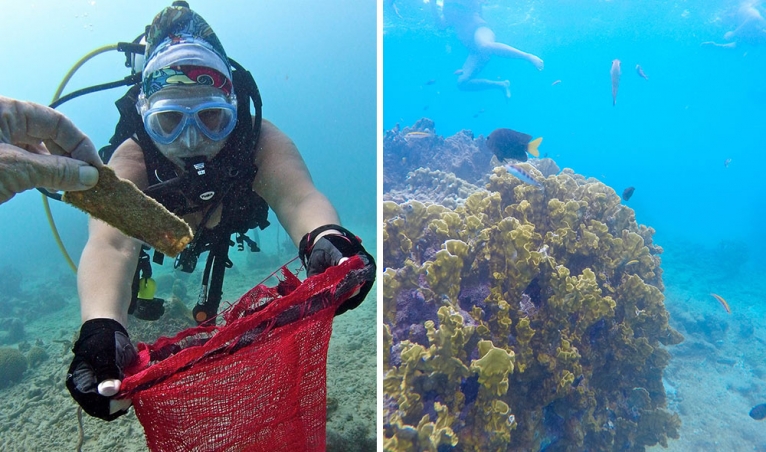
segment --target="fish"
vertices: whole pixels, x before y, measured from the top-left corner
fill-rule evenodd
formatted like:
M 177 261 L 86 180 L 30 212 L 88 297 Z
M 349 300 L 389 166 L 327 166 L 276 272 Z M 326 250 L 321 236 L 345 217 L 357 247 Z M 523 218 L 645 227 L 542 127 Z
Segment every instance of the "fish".
M 427 86 L 433 85 L 437 82 L 436 79 L 430 79 L 423 84 Z
M 532 140 L 532 136 L 530 135 L 505 128 L 499 128 L 490 133 L 486 141 L 487 147 L 501 160 L 508 159 L 512 159 L 520 161 L 527 161 L 527 152 L 535 157 L 539 157 L 539 152 L 538 148 L 542 141 L 542 137 Z
M 528 172 L 517 165 L 513 164 L 508 164 L 504 166 L 508 172 L 516 177 L 525 183 L 538 187 L 542 187 L 542 184 L 539 182 L 530 174 Z
M 729 306 L 725 299 L 718 295 L 714 293 L 709 294 L 717 299 L 722 305 L 726 311 L 727 313 L 731 314 L 731 311 Z
M 554 86 L 562 82 L 561 81 L 559 78 L 558 80 L 556 80 L 553 82 L 552 82 L 551 86 Z
M 585 375 L 581 374 L 579 376 L 575 378 L 571 384 L 572 387 L 575 388 L 581 383 L 584 378 L 584 376 Z
M 640 66 L 640 65 L 637 64 L 636 67 L 636 71 L 638 75 L 646 80 L 648 80 L 649 79 Z
M 620 59 L 616 59 L 612 61 L 612 66 L 610 71 L 612 87 L 613 105 L 614 107 L 616 104 L 616 99 L 619 86 L 620 77 L 621 73 L 620 64 Z
M 635 187 L 630 186 L 624 190 L 622 194 L 622 198 L 626 201 L 628 201 L 632 196 L 635 190 Z
M 406 133 L 404 136 L 405 140 L 420 139 L 430 138 L 434 136 L 433 132 L 427 131 L 429 132 L 417 131 L 413 131 Z
M 727 158 L 724 162 L 724 166 L 726 167 L 730 167 L 729 166 L 732 160 L 731 158 Z
M 757 405 L 750 410 L 749 415 L 752 418 L 756 420 L 762 420 L 766 418 L 766 403 L 762 403 L 762 404 Z

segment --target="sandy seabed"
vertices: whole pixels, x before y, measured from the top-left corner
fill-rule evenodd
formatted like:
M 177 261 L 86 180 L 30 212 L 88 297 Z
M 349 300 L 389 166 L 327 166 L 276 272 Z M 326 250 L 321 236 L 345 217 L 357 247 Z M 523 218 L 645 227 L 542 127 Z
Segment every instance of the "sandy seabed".
M 729 273 L 727 267 L 735 262 L 720 262 L 716 265 L 705 265 L 707 259 L 674 250 L 673 243 L 667 243 L 663 257 L 666 306 L 671 315 L 670 324 L 685 336 L 685 342 L 669 348 L 672 358 L 664 376 L 669 409 L 679 412 L 682 422 L 679 439 L 670 441 L 667 449 L 657 446 L 649 449 L 654 452 L 665 450 L 674 452 L 707 451 L 733 452 L 766 451 L 766 421 L 756 421 L 747 415 L 753 406 L 766 401 L 766 294 L 766 281 L 763 277 L 762 264 L 751 263 L 734 274 Z M 721 304 L 711 296 L 711 292 L 724 296 L 731 308 L 731 314 L 727 313 Z

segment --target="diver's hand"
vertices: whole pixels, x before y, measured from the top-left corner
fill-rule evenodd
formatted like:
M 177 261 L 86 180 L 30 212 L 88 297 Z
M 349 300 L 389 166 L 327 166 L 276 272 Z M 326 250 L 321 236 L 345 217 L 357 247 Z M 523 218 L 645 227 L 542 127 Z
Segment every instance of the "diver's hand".
M 0 96 L 0 203 L 7 201 L 16 194 L 35 187 L 41 187 L 57 190 L 82 190 L 93 187 L 99 178 L 97 168 L 103 165 L 93 144 L 88 137 L 61 113 L 42 105 L 14 100 Z
M 372 266 L 372 274 L 375 275 L 376 264 L 372 256 L 366 251 L 357 237 L 345 228 L 337 225 L 327 225 L 316 229 L 303 237 L 299 247 L 299 255 L 307 270 L 307 275 L 311 276 L 321 273 L 330 267 L 341 263 L 354 255 L 358 255 L 367 266 Z M 355 295 L 350 298 L 336 310 L 336 316 L 350 309 L 356 308 L 364 299 L 369 292 L 374 281 L 366 282 Z
M 131 364 L 137 356 L 136 350 L 131 343 L 127 332 L 121 324 L 112 319 L 100 318 L 86 321 L 81 327 L 80 336 L 73 348 L 74 358 L 68 372 L 66 383 L 68 390 L 77 403 L 90 415 L 109 421 L 113 420 L 126 413 L 130 403 L 126 401 L 109 399 L 119 392 L 120 381 L 124 376 L 124 369 Z

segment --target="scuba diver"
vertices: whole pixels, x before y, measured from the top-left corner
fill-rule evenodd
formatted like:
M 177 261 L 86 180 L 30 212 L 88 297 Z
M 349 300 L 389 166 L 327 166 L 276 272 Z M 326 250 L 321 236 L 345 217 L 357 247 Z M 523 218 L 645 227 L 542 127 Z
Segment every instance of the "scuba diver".
M 61 113 L 48 107 L 30 102 L 25 102 L 0 96 L 0 159 L 0 205 L 17 194 L 30 189 L 39 187 L 48 189 L 77 191 L 92 188 L 98 181 L 98 168 L 102 163 L 91 140 Z
M 489 89 L 501 89 L 507 99 L 511 97 L 510 80 L 495 81 L 476 77 L 482 71 L 492 56 L 515 59 L 524 59 L 533 65 L 539 70 L 543 70 L 544 66 L 543 60 L 536 56 L 495 40 L 495 34 L 482 17 L 482 5 L 486 0 L 444 0 L 440 15 L 435 1 L 431 1 L 431 10 L 438 27 L 443 28 L 450 26 L 454 28 L 460 41 L 468 49 L 469 54 L 459 73 L 458 82 L 458 88 L 467 91 L 475 91 Z
M 269 206 L 294 242 L 310 277 L 357 254 L 374 273 L 375 262 L 356 236 L 339 225 L 338 214 L 328 199 L 314 187 L 308 170 L 295 144 L 273 124 L 261 118 L 260 94 L 250 74 L 229 57 L 211 27 L 184 2 L 176 1 L 157 15 L 147 29 L 142 78 L 117 104 L 122 115 L 110 148 L 102 149 L 104 159 L 120 178 L 127 179 L 188 222 L 194 231 L 194 239 L 175 261 L 176 269 L 192 271 L 201 252 L 209 251 L 200 297 L 193 313 L 198 324 L 214 323 L 222 293 L 223 272 L 232 265 L 227 255 L 232 234 L 238 234 L 238 244 L 256 245 L 243 234 L 255 227 L 266 228 Z M 148 259 L 141 242 L 100 221 L 90 219 L 89 237 L 80 261 L 78 276 L 82 327 L 73 349 L 74 357 L 67 376 L 67 386 L 71 394 L 88 414 L 110 421 L 125 413 L 130 403 L 109 398 L 119 392 L 121 379 L 136 355 L 126 329 L 129 313 L 147 319 L 156 318 L 157 306 L 139 308 L 137 296 Z M 358 293 L 338 308 L 336 315 L 360 305 L 374 283 L 369 279 Z M 256 109 L 253 118 L 249 109 L 251 99 Z

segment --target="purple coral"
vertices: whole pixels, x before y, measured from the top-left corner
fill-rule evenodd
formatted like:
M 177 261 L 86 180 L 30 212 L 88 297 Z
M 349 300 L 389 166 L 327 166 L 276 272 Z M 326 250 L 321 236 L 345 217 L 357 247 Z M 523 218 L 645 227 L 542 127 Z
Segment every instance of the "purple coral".
M 391 331 L 395 345 L 403 340 L 409 340 L 425 346 L 429 346 L 423 323 L 427 320 L 436 319 L 438 307 L 435 302 L 428 302 L 420 289 L 402 290 L 396 298 L 396 312 L 395 323 Z

